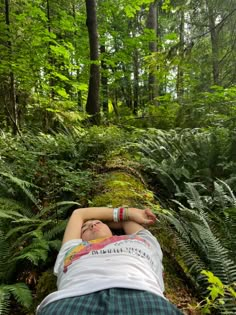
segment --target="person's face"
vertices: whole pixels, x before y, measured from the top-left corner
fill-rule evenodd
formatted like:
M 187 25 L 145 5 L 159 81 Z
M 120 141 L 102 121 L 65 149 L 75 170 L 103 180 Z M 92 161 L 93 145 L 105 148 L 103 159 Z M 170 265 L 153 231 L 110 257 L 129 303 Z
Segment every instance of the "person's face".
M 112 235 L 112 233 L 109 227 L 105 224 L 99 220 L 88 220 L 82 225 L 81 232 L 81 236 L 82 240 L 87 241 L 96 239 L 100 238 L 111 237 Z

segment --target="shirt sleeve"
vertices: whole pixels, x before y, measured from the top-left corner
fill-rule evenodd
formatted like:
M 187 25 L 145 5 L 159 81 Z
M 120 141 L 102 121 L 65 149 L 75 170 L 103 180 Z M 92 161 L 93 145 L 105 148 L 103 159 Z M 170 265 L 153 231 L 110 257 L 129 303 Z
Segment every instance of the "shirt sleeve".
M 63 268 L 63 261 L 66 253 L 73 247 L 79 245 L 82 241 L 82 239 L 73 239 L 75 240 L 71 240 L 63 244 L 57 256 L 57 258 L 54 267 L 54 275 L 56 275 L 57 277 L 60 268 Z

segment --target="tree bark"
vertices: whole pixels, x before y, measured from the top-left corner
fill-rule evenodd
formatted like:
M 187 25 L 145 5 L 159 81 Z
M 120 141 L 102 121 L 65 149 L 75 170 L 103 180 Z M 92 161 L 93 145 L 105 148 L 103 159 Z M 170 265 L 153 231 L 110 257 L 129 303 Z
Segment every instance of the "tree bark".
M 50 47 L 50 43 L 49 41 L 48 48 L 48 62 L 50 66 L 50 69 L 46 70 L 48 71 L 49 79 L 49 90 L 50 88 L 49 97 L 49 102 L 53 101 L 55 97 L 55 93 L 54 89 L 55 83 L 52 74 L 52 69 L 54 65 L 54 62 Z M 43 128 L 45 132 L 48 132 L 51 126 L 52 117 L 52 113 L 48 111 L 46 108 L 44 112 L 43 123 Z M 50 4 L 50 0 L 48 0 L 46 1 L 47 21 L 47 28 L 49 33 L 51 33 L 52 32 L 51 27 L 51 15 Z
M 211 0 L 206 0 L 206 4 L 208 12 L 208 17 L 210 34 L 211 40 L 212 56 L 213 84 L 218 85 L 220 84 L 220 80 L 219 61 L 219 42 L 218 33 L 216 27 L 215 16 L 214 11 L 213 4 Z
M 139 58 L 137 49 L 135 49 L 133 55 L 134 74 L 134 78 L 133 93 L 134 97 L 133 106 L 133 113 L 136 115 L 138 111 L 139 99 Z
M 99 99 L 100 72 L 99 66 L 98 39 L 97 23 L 96 4 L 96 0 L 86 0 L 86 8 L 87 18 L 86 23 L 88 30 L 89 37 L 90 55 L 90 62 L 91 62 L 88 94 L 86 106 L 86 111 L 91 117 L 90 121 L 93 123 L 99 123 L 100 116 Z
M 82 94 L 81 90 L 78 90 L 77 95 L 77 100 L 78 110 L 82 110 L 83 109 L 83 105 Z M 76 23 L 76 4 L 77 0 L 73 1 L 72 6 L 72 13 L 73 11 L 72 15 L 74 20 L 74 23 Z M 78 83 L 80 79 L 80 71 L 78 67 L 76 71 L 76 77 Z M 75 40 L 78 36 L 78 31 L 75 31 L 74 34 L 74 35 Z M 75 48 L 76 47 L 76 43 L 74 43 Z M 78 63 L 76 59 L 76 63 L 78 66 Z
M 185 11 L 181 10 L 180 24 L 179 29 L 179 59 L 177 73 L 176 90 L 178 99 L 180 99 L 183 97 L 184 93 L 184 73 L 183 69 L 184 51 L 184 12 Z
M 19 131 L 18 107 L 18 105 L 16 101 L 16 92 L 15 81 L 15 77 L 14 73 L 12 69 L 12 45 L 9 32 L 10 30 L 10 11 L 9 0 L 5 0 L 5 21 L 7 29 L 8 35 L 7 45 L 9 62 L 10 66 L 9 80 L 9 84 L 7 89 L 9 92 L 9 97 L 5 99 L 6 113 L 7 111 L 9 118 L 10 123 L 11 121 L 13 135 L 14 134 L 15 136 Z
M 103 57 L 101 63 L 102 73 L 101 77 L 102 93 L 102 105 L 103 111 L 104 113 L 108 113 L 108 85 L 107 70 L 107 66 L 105 60 L 104 62 L 104 58 Z M 102 45 L 101 44 L 100 49 L 101 54 L 105 54 L 106 51 L 105 46 L 106 45 Z
M 157 102 L 156 98 L 158 95 L 158 88 L 156 74 L 157 67 L 156 66 L 152 66 L 149 70 L 149 80 L 148 78 L 149 84 L 149 101 L 157 106 Z M 154 2 L 150 4 L 149 11 L 147 19 L 147 28 L 153 30 L 154 34 L 157 35 L 157 1 L 154 1 Z M 157 40 L 152 40 L 154 41 L 149 42 L 149 50 L 151 54 L 153 54 L 157 53 Z

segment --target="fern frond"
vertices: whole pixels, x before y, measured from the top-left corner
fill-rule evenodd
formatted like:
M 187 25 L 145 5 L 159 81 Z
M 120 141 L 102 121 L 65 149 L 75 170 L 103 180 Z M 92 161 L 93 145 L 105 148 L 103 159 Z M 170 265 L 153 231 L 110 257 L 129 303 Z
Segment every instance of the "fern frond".
M 181 246 L 186 249 L 182 252 L 182 256 L 186 264 L 190 270 L 196 270 L 195 259 L 192 258 L 197 255 L 199 260 L 198 263 L 199 268 L 208 269 L 212 271 L 217 277 L 219 277 L 224 284 L 230 284 L 236 280 L 236 266 L 234 261 L 230 258 L 230 254 L 227 248 L 222 244 L 222 240 L 215 236 L 211 228 L 209 215 L 202 210 L 197 211 L 193 209 L 188 209 L 181 207 L 179 215 L 175 214 L 175 218 L 171 217 L 169 218 L 169 222 L 174 226 Z M 195 256 L 191 251 L 196 252 Z M 202 262 L 202 267 L 200 262 Z
M 4 285 L 6 284 L 0 285 L 0 293 L 2 290 L 3 296 L 4 294 L 6 298 L 9 298 L 11 294 L 16 300 L 19 304 L 28 309 L 32 306 L 32 297 L 30 289 L 28 288 L 26 284 L 22 283 L 14 283 L 16 284 L 8 285 Z M 2 314 L 1 311 L 0 314 Z M 7 311 L 6 307 L 5 308 Z M 1 309 L 1 305 L 0 307 Z
M 33 240 L 30 245 L 29 245 L 25 247 L 19 252 L 16 253 L 12 260 L 18 262 L 22 260 L 27 260 L 37 266 L 40 261 L 46 261 L 46 260 L 48 256 L 49 249 L 49 245 L 47 241 L 46 240 L 38 239 L 33 239 Z
M 62 206 L 68 206 L 68 208 L 75 205 L 77 206 L 81 206 L 80 205 L 78 202 L 70 201 L 65 201 L 61 202 L 58 202 L 53 204 L 48 207 L 44 207 L 46 208 L 40 209 L 42 210 L 35 215 L 37 216 L 35 217 L 40 218 L 47 214 L 50 214 L 50 218 L 54 218 L 55 216 L 55 211 L 52 215 L 52 210 L 54 210 L 61 207 Z
M 231 198 L 230 197 L 231 204 L 232 204 L 236 205 L 236 198 L 231 188 L 225 181 L 218 179 L 219 182 L 225 187 Z
M 0 172 L 0 175 L 5 177 L 12 181 L 14 183 L 19 187 L 22 189 L 22 190 L 26 195 L 38 209 L 39 210 L 41 210 L 41 208 L 38 202 L 28 188 L 31 187 L 36 187 L 35 185 L 28 182 L 20 179 L 10 174 L 11 173 Z
M 0 254 L 1 252 L 0 259 L 0 280 L 1 282 L 5 280 L 7 278 L 9 270 L 9 259 L 10 257 L 9 244 L 4 234 L 0 230 Z
M 14 220 L 18 217 L 22 217 L 22 215 L 14 211 L 8 210 L 7 211 L 2 209 L 0 209 L 0 218 L 3 219 L 10 219 L 11 221 Z
M 13 211 L 30 217 L 33 215 L 31 210 L 25 207 L 25 205 L 22 205 L 20 202 L 13 199 L 12 198 L 0 197 L 0 210 L 1 208 L 4 212 Z
M 48 240 L 52 240 L 57 236 L 59 235 L 62 236 L 65 230 L 67 224 L 67 220 L 66 220 L 58 222 L 56 225 L 55 225 L 49 230 L 47 230 L 44 234 L 45 239 Z
M 10 304 L 10 296 L 9 291 L 8 293 L 5 289 L 4 291 L 4 285 L 0 285 L 0 314 L 3 315 L 7 315 L 9 314 Z

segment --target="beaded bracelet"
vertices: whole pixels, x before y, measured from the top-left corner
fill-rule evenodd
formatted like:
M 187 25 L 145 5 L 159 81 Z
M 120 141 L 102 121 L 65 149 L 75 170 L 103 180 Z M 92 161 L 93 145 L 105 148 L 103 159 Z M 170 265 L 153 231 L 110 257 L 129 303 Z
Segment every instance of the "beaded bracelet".
M 119 216 L 118 218 L 119 208 L 114 208 L 113 211 L 113 221 L 115 222 L 119 222 Z
M 128 213 L 128 208 L 121 207 L 119 208 L 114 208 L 113 211 L 113 221 L 116 222 L 128 221 L 129 218 Z

